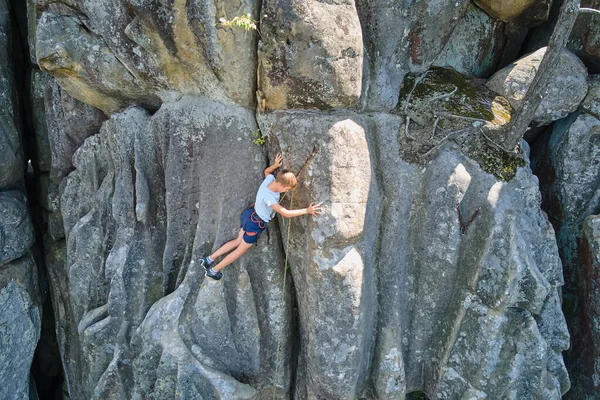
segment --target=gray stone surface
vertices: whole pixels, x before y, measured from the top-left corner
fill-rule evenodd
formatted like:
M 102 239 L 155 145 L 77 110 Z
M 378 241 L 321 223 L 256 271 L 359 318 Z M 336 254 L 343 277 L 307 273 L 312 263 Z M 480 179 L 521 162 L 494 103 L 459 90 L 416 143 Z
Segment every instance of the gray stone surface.
M 364 38 L 364 45 L 368 61 L 363 82 L 363 97 L 361 101 L 367 110 L 388 111 L 396 106 L 400 89 L 404 76 L 407 72 L 423 72 L 433 63 L 443 49 L 459 21 L 465 13 L 470 1 L 466 0 L 437 0 L 394 2 L 383 0 L 370 1 L 366 0 L 357 0 L 356 5 L 359 15 Z
M 581 61 L 574 55 L 565 49 L 553 73 L 551 84 L 547 87 L 542 101 L 533 119 L 533 123 L 540 125 L 546 125 L 554 121 L 565 117 L 570 113 L 575 111 L 587 93 L 587 70 Z M 490 78 L 487 83 L 488 87 L 508 99 L 513 107 L 518 108 L 523 100 L 545 53 L 546 48 L 543 48 L 521 59 L 499 71 Z
M 581 104 L 581 110 L 596 117 L 596 118 L 600 118 L 600 75 L 590 75 L 588 81 L 588 91 L 586 96 L 584 100 Z
M 539 140 L 534 167 L 540 179 L 540 186 L 544 199 L 544 207 L 557 232 L 557 241 L 564 267 L 565 285 L 563 290 L 564 308 L 573 342 L 573 348 L 568 351 L 565 357 L 573 383 L 573 389 L 566 397 L 570 399 L 595 399 L 597 394 L 597 385 L 593 375 L 597 373 L 594 363 L 594 344 L 590 336 L 596 327 L 593 317 L 594 312 L 594 302 L 598 301 L 597 294 L 593 289 L 594 263 L 590 248 L 594 246 L 590 226 L 586 227 L 588 233 L 587 246 L 583 236 L 585 220 L 600 211 L 600 168 L 598 161 L 600 154 L 600 120 L 589 114 L 574 113 L 567 118 L 556 122 L 552 131 L 545 141 Z
M 225 279 L 220 282 L 206 282 L 198 270 L 200 257 L 236 235 L 239 228 L 239 214 L 250 203 L 261 180 L 265 157 L 262 148 L 252 143 L 252 134 L 256 129 L 251 111 L 202 99 L 185 97 L 178 102 L 164 106 L 152 118 L 140 108 L 130 108 L 105 122 L 99 134 L 88 138 L 73 156 L 75 169 L 68 177 L 61 201 L 66 237 L 66 253 L 62 253 L 58 242 L 53 254 L 53 284 L 67 310 L 60 313 L 61 344 L 72 396 L 87 398 L 166 398 L 179 390 L 185 398 L 197 398 L 215 390 L 219 398 L 267 397 L 275 387 L 277 398 L 286 398 L 290 385 L 291 353 L 281 351 L 277 376 L 275 363 L 278 334 L 282 328 L 282 350 L 291 348 L 291 291 L 288 285 L 286 306 L 281 305 L 283 270 L 277 224 L 273 224 L 244 258 L 225 270 Z M 132 366 L 123 371 L 118 365 Z
M 363 62 L 363 43 L 357 11 L 353 0 L 326 2 L 315 0 L 269 0 L 264 2 L 261 12 L 261 29 L 263 39 L 260 43 L 258 56 L 259 74 L 259 90 L 266 101 L 264 107 L 270 110 L 293 108 L 314 108 L 321 109 L 349 107 L 357 103 L 361 93 Z
M 48 74 L 35 69 L 31 69 L 30 74 L 30 97 L 29 102 L 31 109 L 32 123 L 36 139 L 37 161 L 38 167 L 40 171 L 46 172 L 50 171 L 52 161 L 47 129 L 46 117 L 44 100 L 45 96 L 45 89 L 48 83 L 53 78 Z
M 0 399 L 25 399 L 36 398 L 35 386 L 30 392 L 30 370 L 35 349 L 40 336 L 41 320 L 41 307 L 37 279 L 37 268 L 32 256 L 30 252 L 19 259 L 0 266 L 0 304 L 2 305 L 0 315 L 0 379 L 2 383 L 0 387 Z
M 54 170 L 52 175 L 57 184 L 74 168 L 72 158 L 75 151 L 79 148 L 86 138 L 98 133 L 100 127 L 106 116 L 98 109 L 87 104 L 81 102 L 71 96 L 52 78 L 44 88 L 44 95 L 45 129 L 51 154 L 51 166 Z
M 0 189 L 14 185 L 21 181 L 23 177 L 23 163 L 21 151 L 21 141 L 15 120 L 17 103 L 16 93 L 14 89 L 14 78 L 12 70 L 12 35 L 9 10 L 10 10 L 8 0 L 1 0 L 0 3 L 0 160 L 2 160 L 2 168 L 0 168 Z
M 583 14 L 579 15 L 569 39 L 568 48 L 587 64 L 589 69 L 594 73 L 600 73 L 600 27 L 597 22 L 598 20 L 598 15 L 581 13 Z M 600 10 L 600 0 L 581 0 L 581 7 L 585 7 Z
M 318 218 L 306 217 L 294 219 L 291 230 L 287 251 L 297 292 L 301 331 L 300 344 L 301 351 L 298 366 L 295 397 L 300 398 L 332 398 L 347 399 L 358 398 L 366 383 L 370 357 L 370 350 L 374 342 L 373 332 L 375 299 L 375 283 L 373 268 L 377 220 L 375 212 L 379 200 L 373 174 L 363 119 L 359 115 L 346 113 L 328 115 L 277 112 L 260 116 L 259 121 L 262 132 L 275 138 L 286 159 L 284 167 L 299 170 L 315 144 L 319 150 L 307 167 L 293 200 L 293 208 L 305 207 L 312 201 L 323 202 L 324 214 Z
M 417 389 L 432 399 L 559 399 L 571 386 L 561 355 L 570 343 L 559 299 L 563 281 L 554 232 L 540 206 L 538 183 L 525 162 L 503 181 L 488 173 L 445 136 L 453 130 L 507 124 L 511 108 L 498 96 L 463 78 L 422 79 L 432 88 L 409 99 L 410 84 L 433 64 L 450 65 L 465 73 L 486 77 L 507 53 L 505 43 L 511 29 L 523 37 L 524 31 L 493 19 L 466 0 L 389 1 L 241 1 L 162 1 L 147 2 L 74 0 L 58 7 L 41 0 L 36 43 L 39 65 L 57 78 L 46 87 L 45 110 L 52 161 L 51 170 L 43 175 L 42 206 L 50 211 L 45 247 L 62 361 L 72 399 L 290 399 L 401 399 Z M 293 199 L 293 208 L 304 207 L 311 201 L 325 201 L 321 217 L 294 218 L 288 244 L 286 219 L 275 221 L 244 257 L 226 269 L 223 281 L 205 280 L 197 260 L 237 234 L 240 212 L 252 201 L 268 159 L 281 150 L 285 166 L 298 171 L 315 145 L 318 152 L 307 165 Z M 260 21 L 261 34 L 221 26 L 218 21 L 247 13 Z M 413 152 L 408 139 L 434 150 L 425 161 L 407 162 Z M 548 112 L 552 121 L 573 110 L 575 99 Z M 267 137 L 269 151 L 251 142 L 258 126 Z M 580 185 L 594 173 L 580 166 Z M 284 281 L 284 249 L 289 256 L 288 281 Z M 348 109 L 386 111 L 358 114 Z M 253 113 L 257 88 L 259 114 Z M 440 112 L 470 119 L 438 116 Z
M 319 151 L 309 165 L 294 200 L 299 207 L 311 200 L 324 201 L 324 215 L 316 219 L 302 218 L 292 225 L 289 256 L 297 292 L 301 327 L 299 364 L 296 397 L 354 399 L 364 396 L 368 378 L 381 398 L 403 398 L 408 391 L 422 390 L 431 398 L 470 398 L 476 394 L 489 398 L 559 398 L 570 387 L 560 353 L 568 347 L 568 335 L 559 304 L 553 296 L 562 284 L 562 273 L 552 227 L 539 207 L 541 199 L 536 181 L 528 167 L 518 169 L 515 179 L 507 183 L 493 177 L 451 145 L 443 146 L 438 156 L 422 168 L 402 161 L 396 135 L 404 130 L 402 119 L 388 114 L 359 115 L 346 113 L 320 114 L 276 112 L 259 116 L 262 131 L 277 139 L 273 152 L 285 148 L 288 166 L 299 169 L 315 143 Z M 462 234 L 461 228 L 478 208 L 480 213 Z M 458 218 L 457 203 L 462 211 L 462 220 Z
M 464 74 L 482 78 L 486 78 L 496 71 L 496 67 L 502 55 L 506 43 L 505 30 L 505 24 L 491 17 L 479 8 L 473 5 L 469 5 L 466 12 L 455 28 L 443 49 L 435 60 L 434 65 L 451 67 Z M 478 38 L 477 42 L 472 40 Z
M 588 378 L 585 386 L 580 385 L 569 397 L 592 398 L 600 392 L 600 377 L 596 371 L 600 363 L 600 217 L 596 215 L 590 215 L 584 220 L 582 232 L 582 239 L 580 243 L 579 252 L 582 261 L 578 284 L 578 293 L 580 297 L 581 311 L 581 325 L 586 327 L 582 330 L 579 340 L 574 349 L 579 357 L 579 363 L 574 365 L 574 369 L 579 373 L 578 380 L 584 377 Z M 591 371 L 595 371 L 591 375 L 591 380 L 589 376 Z M 582 390 L 584 386 L 588 390 Z
M 30 218 L 26 199 L 22 192 L 17 189 L 12 191 L 0 191 L 0 265 L 1 265 L 21 257 L 27 252 L 33 243 L 34 239 L 34 233 Z
M 160 1 L 156 3 L 134 2 L 119 0 L 102 1 L 78 0 L 71 4 L 78 9 L 78 16 L 62 16 L 46 13 L 39 20 L 36 37 L 37 58 L 40 67 L 54 75 L 72 96 L 109 113 L 122 109 L 131 104 L 141 104 L 157 110 L 162 99 L 172 99 L 184 94 L 194 94 L 250 106 L 254 103 L 256 71 L 256 48 L 257 33 L 223 27 L 218 22 L 220 18 L 230 19 L 250 12 L 253 19 L 258 19 L 258 6 L 255 0 L 250 0 L 235 4 L 219 0 L 207 2 L 198 0 L 187 2 Z
M 41 70 L 52 74 L 69 93 L 79 100 L 92 105 L 109 114 L 136 102 L 149 106 L 158 107 L 159 99 L 150 92 L 149 86 L 138 80 L 105 44 L 103 39 L 87 29 L 79 17 L 75 16 L 64 16 L 46 12 L 41 16 L 36 33 L 36 56 Z

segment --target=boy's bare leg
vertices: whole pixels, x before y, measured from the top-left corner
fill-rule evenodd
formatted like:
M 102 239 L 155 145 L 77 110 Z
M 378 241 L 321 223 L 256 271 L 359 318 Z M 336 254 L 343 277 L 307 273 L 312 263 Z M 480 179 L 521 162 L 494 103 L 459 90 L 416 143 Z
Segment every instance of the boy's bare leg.
M 236 248 L 242 241 L 243 233 L 243 229 L 240 229 L 239 233 L 237 238 L 232 240 L 228 242 L 223 245 L 212 254 L 210 256 L 211 259 L 214 260 L 223 255 Z
M 247 243 L 242 240 L 238 247 L 234 251 L 230 253 L 220 262 L 213 268 L 216 272 L 221 270 L 242 256 L 252 245 Z

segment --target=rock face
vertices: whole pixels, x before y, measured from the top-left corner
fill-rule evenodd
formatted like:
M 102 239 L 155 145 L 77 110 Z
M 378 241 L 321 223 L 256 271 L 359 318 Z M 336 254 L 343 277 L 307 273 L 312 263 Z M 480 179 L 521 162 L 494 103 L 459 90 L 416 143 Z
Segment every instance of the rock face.
M 542 198 L 528 160 L 528 146 L 524 141 L 515 154 L 498 150 L 493 133 L 505 127 L 531 81 L 542 54 L 538 52 L 483 81 L 501 66 L 514 61 L 529 27 L 546 18 L 549 1 L 513 3 L 508 11 L 493 2 L 460 0 L 387 1 L 211 0 L 138 1 L 40 0 L 30 10 L 30 33 L 41 72 L 32 72 L 33 123 L 37 137 L 39 200 L 47 225 L 44 246 L 60 352 L 71 399 L 403 399 L 415 390 L 432 399 L 560 399 L 571 386 L 562 355 L 571 341 L 561 309 L 563 277 L 557 241 L 578 253 L 581 236 L 582 212 L 596 214 L 596 127 L 594 78 L 586 102 L 587 72 L 579 60 L 567 51 L 535 123 L 554 123 L 557 136 L 575 135 L 556 149 L 556 190 L 566 195 L 556 231 L 541 208 Z M 0 174 L 0 262 L 0 296 L 11 299 L 9 319 L 16 315 L 23 320 L 6 340 L 6 347 L 30 349 L 37 325 L 35 281 L 19 274 L 32 270 L 30 247 L 34 237 L 21 185 L 23 162 L 14 114 L 10 114 L 13 126 L 0 124 L 0 149 L 13 173 Z M 323 201 L 323 215 L 274 220 L 258 242 L 217 281 L 205 278 L 199 259 L 237 235 L 240 213 L 252 202 L 266 166 L 278 151 L 284 155 L 284 167 L 300 172 L 299 186 L 282 201 L 287 208 L 303 208 L 313 201 Z M 11 381 L 11 390 L 28 382 L 27 359 L 11 353 L 11 371 L 25 371 Z M 226 26 L 220 22 L 244 15 L 258 30 Z M 576 373 L 574 383 L 585 388 L 593 375 L 588 368 Z M 11 96 L 2 112 L 18 110 Z M 577 153 L 588 139 L 592 141 L 584 156 Z M 570 355 L 575 360 L 582 347 L 575 344 Z M 591 298 L 585 309 L 595 313 Z
M 348 107 L 358 103 L 361 92 L 363 61 L 363 45 L 358 16 L 353 0 L 330 2 L 323 2 L 316 0 L 268 0 L 263 4 L 261 21 L 262 39 L 259 49 L 259 88 L 266 103 L 262 107 L 271 110 L 294 108 L 312 108 L 323 109 Z
M 581 61 L 568 51 L 564 50 L 556 69 L 553 73 L 553 78 L 545 93 L 544 97 L 534 117 L 533 122 L 539 125 L 546 125 L 554 121 L 565 117 L 576 109 L 587 94 L 587 70 Z M 488 87 L 508 99 L 513 107 L 518 108 L 523 100 L 538 68 L 547 48 L 542 48 L 497 72 L 487 82 Z
M 422 169 L 404 162 L 398 156 L 397 132 L 403 130 L 402 119 L 385 114 L 366 116 L 340 113 L 328 115 L 276 112 L 258 118 L 263 131 L 275 136 L 280 149 L 289 149 L 291 167 L 299 168 L 315 143 L 318 150 L 294 199 L 299 205 L 314 199 L 325 202 L 325 216 L 316 220 L 300 220 L 292 226 L 289 253 L 298 295 L 301 337 L 296 398 L 361 398 L 370 375 L 379 398 L 401 398 L 411 390 L 423 390 L 433 398 L 460 398 L 474 393 L 491 398 L 559 398 L 570 386 L 560 354 L 569 344 L 556 289 L 562 283 L 561 268 L 551 226 L 539 208 L 540 196 L 530 170 L 521 168 L 514 180 L 506 184 L 483 172 L 479 166 L 451 146 L 445 146 L 438 157 Z M 460 228 L 478 210 L 472 225 Z M 526 349 L 527 355 L 515 353 L 516 348 Z M 524 253 L 523 243 L 535 248 Z M 437 193 L 434 198 L 423 197 L 423 193 Z M 439 276 L 447 283 L 440 288 Z
M 581 279 L 578 294 L 581 300 L 580 317 L 585 327 L 579 342 L 574 346 L 580 351 L 582 368 L 583 373 L 590 371 L 595 371 L 600 363 L 600 327 L 598 323 L 600 316 L 600 278 L 599 274 L 600 268 L 600 218 L 596 215 L 586 217 L 583 226 L 582 239 L 580 243 L 579 254 L 582 261 Z M 591 382 L 590 395 L 600 393 L 600 382 L 596 379 Z
M 4 399 L 20 399 L 37 398 L 35 387 L 30 388 L 30 371 L 34 352 L 40 336 L 41 317 L 39 293 L 37 282 L 37 267 L 30 253 L 26 253 L 23 257 L 9 263 L 0 263 L 0 303 L 2 307 L 0 314 L 0 325 L 2 329 L 2 335 L 0 335 L 0 345 L 3 349 L 0 353 L 0 374 L 3 384 L 0 388 L 0 397 Z
M 256 33 L 240 33 L 216 24 L 220 18 L 230 19 L 239 14 L 249 13 L 256 19 L 258 7 L 255 1 L 251 0 L 235 5 L 220 0 L 210 1 L 133 3 L 120 0 L 102 1 L 78 0 L 70 4 L 75 8 L 71 15 L 60 15 L 48 12 L 42 15 L 37 26 L 37 59 L 41 69 L 52 73 L 74 97 L 109 113 L 125 108 L 128 104 L 141 104 L 155 110 L 160 105 L 161 99 L 170 98 L 177 93 L 201 94 L 211 98 L 250 106 L 254 100 L 255 60 Z
M 480 77 L 487 77 L 496 71 L 496 67 L 502 56 L 507 39 L 505 35 L 505 24 L 491 17 L 477 7 L 469 5 L 467 11 L 456 27 L 441 53 L 435 60 L 434 65 L 451 67 L 464 74 Z M 472 38 L 478 37 L 476 45 L 472 45 Z
M 95 134 L 99 131 L 101 124 L 106 118 L 100 110 L 79 101 L 70 96 L 65 90 L 60 87 L 56 81 L 52 80 L 45 85 L 42 98 L 44 100 L 46 121 L 47 138 L 52 156 L 51 165 L 56 174 L 61 177 L 66 175 L 73 170 L 73 163 L 72 158 L 74 153 L 83 143 L 86 138 Z
M 35 348 L 40 337 L 41 317 L 41 309 L 37 278 L 37 267 L 30 251 L 35 236 L 28 211 L 27 199 L 24 194 L 23 173 L 25 164 L 23 160 L 19 104 L 12 64 L 13 55 L 12 26 L 9 16 L 11 7 L 8 0 L 0 0 L 0 172 L 0 350 L 0 399 L 20 399 L 37 398 L 35 386 L 31 384 L 30 372 Z
M 404 76 L 407 72 L 423 72 L 433 63 L 443 49 L 460 19 L 464 14 L 470 2 L 466 0 L 436 0 L 397 2 L 390 2 L 386 0 L 378 0 L 374 1 L 358 0 L 357 5 L 369 62 L 363 88 L 365 108 L 369 110 L 389 111 L 397 105 L 398 95 Z M 388 40 L 391 36 L 396 40 Z
M 571 399 L 594 398 L 597 385 L 593 378 L 596 368 L 592 359 L 598 348 L 588 339 L 595 328 L 593 304 L 597 299 L 592 289 L 593 285 L 593 258 L 590 254 L 593 236 L 582 239 L 585 218 L 597 213 L 600 208 L 600 168 L 597 162 L 600 152 L 600 146 L 598 140 L 600 133 L 600 120 L 590 114 L 576 114 L 555 123 L 546 147 L 538 148 L 535 163 L 536 172 L 541 178 L 540 185 L 544 200 L 544 207 L 557 232 L 557 240 L 565 271 L 564 307 L 573 340 L 573 347 L 567 354 L 570 375 L 573 381 L 573 390 L 568 394 Z
M 273 225 L 249 256 L 226 272 L 225 284 L 208 282 L 200 275 L 198 259 L 234 236 L 239 229 L 239 214 L 253 199 L 255 189 L 261 180 L 264 155 L 259 147 L 252 144 L 252 134 L 256 129 L 252 114 L 247 110 L 200 99 L 184 98 L 163 108 L 152 117 L 141 108 L 131 108 L 104 123 L 99 134 L 87 139 L 73 157 L 75 171 L 69 174 L 61 200 L 66 236 L 66 259 L 53 265 L 53 285 L 60 293 L 65 277 L 69 285 L 63 299 L 67 304 L 59 317 L 61 326 L 74 325 L 62 338 L 65 369 L 70 378 L 70 393 L 77 398 L 163 398 L 184 392 L 183 398 L 197 398 L 215 390 L 219 398 L 251 398 L 256 395 L 265 396 L 274 389 L 282 397 L 290 390 L 290 353 L 282 352 L 279 372 L 275 377 L 275 357 L 279 328 L 283 333 L 281 339 L 282 348 L 290 348 L 291 301 L 281 304 L 283 272 L 277 224 Z M 121 368 L 122 363 L 131 366 L 126 371 Z M 213 190 L 221 186 L 221 195 Z

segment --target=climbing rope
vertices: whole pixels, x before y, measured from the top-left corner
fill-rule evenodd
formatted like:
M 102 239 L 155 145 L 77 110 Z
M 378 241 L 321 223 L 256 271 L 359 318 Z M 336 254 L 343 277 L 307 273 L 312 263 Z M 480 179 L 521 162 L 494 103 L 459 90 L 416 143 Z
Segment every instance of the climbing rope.
M 285 306 L 285 297 L 286 281 L 288 265 L 289 246 L 292 218 L 288 218 L 287 237 L 287 243 L 285 249 L 286 257 L 285 255 L 284 270 L 284 274 L 282 288 L 282 296 L 281 303 L 282 313 Z M 273 381 L 273 399 L 275 399 L 276 389 L 276 383 L 278 374 L 279 366 L 279 356 L 280 352 L 281 338 L 283 323 L 280 326 L 278 336 L 276 358 L 276 366 L 275 375 Z M 293 189 L 290 201 L 290 209 L 293 209 L 294 190 Z
M 281 307 L 283 311 L 285 304 L 285 297 L 286 281 L 288 265 L 289 246 L 292 220 L 293 218 L 288 218 L 287 237 L 287 241 L 285 248 L 284 277 L 283 276 Z M 283 325 L 281 323 L 279 330 L 277 343 L 276 362 L 276 366 L 275 375 L 273 379 L 273 399 L 275 399 L 276 391 L 276 384 L 279 367 L 279 358 L 281 342 L 281 337 Z M 318 150 L 316 143 L 315 143 L 311 152 L 306 159 L 304 163 L 295 175 L 298 180 L 310 162 L 315 156 Z M 295 189 L 291 189 L 291 196 L 289 208 L 291 211 L 293 208 L 293 204 Z M 286 192 L 280 201 L 284 200 L 288 192 Z

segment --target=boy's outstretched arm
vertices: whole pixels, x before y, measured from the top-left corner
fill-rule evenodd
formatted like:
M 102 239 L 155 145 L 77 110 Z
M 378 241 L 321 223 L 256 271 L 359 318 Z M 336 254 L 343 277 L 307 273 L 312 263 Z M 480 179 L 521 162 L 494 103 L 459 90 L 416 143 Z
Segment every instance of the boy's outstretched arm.
M 308 214 L 310 214 L 314 216 L 318 216 L 321 212 L 320 203 L 316 205 L 312 202 L 307 208 L 292 210 L 288 210 L 284 207 L 279 204 L 270 205 L 275 211 L 283 216 L 283 217 L 288 218 L 296 217 Z
M 271 174 L 278 168 L 282 165 L 282 157 L 280 153 L 277 153 L 275 160 L 275 162 L 270 166 L 264 170 L 264 176 L 266 177 L 270 174 Z

